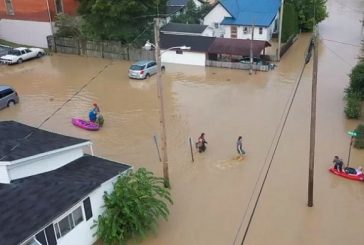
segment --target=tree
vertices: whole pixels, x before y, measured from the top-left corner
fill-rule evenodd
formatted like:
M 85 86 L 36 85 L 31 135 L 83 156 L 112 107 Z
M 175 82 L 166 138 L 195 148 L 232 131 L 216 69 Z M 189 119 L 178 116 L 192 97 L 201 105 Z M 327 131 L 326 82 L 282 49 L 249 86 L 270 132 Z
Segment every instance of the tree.
M 139 168 L 136 172 L 118 178 L 114 186 L 113 192 L 104 194 L 105 210 L 103 214 L 99 216 L 95 225 L 97 225 L 97 235 L 106 245 L 125 244 L 128 240 L 133 239 L 138 241 L 144 238 L 149 231 L 156 232 L 157 224 L 160 218 L 167 219 L 169 212 L 167 204 L 172 202 L 168 188 L 163 188 L 164 178 L 155 177 L 152 173 L 143 168 Z
M 75 17 L 65 14 L 59 14 L 56 16 L 55 27 L 57 27 L 57 31 L 55 35 L 59 37 L 79 37 L 81 34 L 80 28 L 81 24 L 80 25 L 81 21 L 79 17 Z
M 294 5 L 290 3 L 285 3 L 283 15 L 282 38 L 282 42 L 286 42 L 291 36 L 293 36 L 299 32 L 298 27 L 298 19 L 297 12 L 295 9 Z
M 96 40 L 116 40 L 121 41 L 124 43 L 130 43 L 136 38 L 142 38 L 140 35 L 144 33 L 151 34 L 153 29 L 153 18 L 161 14 L 165 13 L 166 5 L 166 0 L 109 0 L 105 1 L 95 0 L 78 0 L 80 4 L 78 11 L 85 23 L 82 26 L 82 31 L 88 38 Z
M 328 15 L 326 4 L 327 0 L 286 0 L 286 3 L 293 4 L 298 14 L 299 24 L 300 29 L 303 31 L 312 31 L 314 23 L 318 24 L 319 23 L 325 19 Z
M 364 64 L 363 62 L 359 62 L 352 70 L 350 76 L 349 74 L 350 80 L 349 88 L 345 90 L 348 94 L 349 95 L 353 93 L 357 94 L 360 98 L 362 101 L 364 98 Z

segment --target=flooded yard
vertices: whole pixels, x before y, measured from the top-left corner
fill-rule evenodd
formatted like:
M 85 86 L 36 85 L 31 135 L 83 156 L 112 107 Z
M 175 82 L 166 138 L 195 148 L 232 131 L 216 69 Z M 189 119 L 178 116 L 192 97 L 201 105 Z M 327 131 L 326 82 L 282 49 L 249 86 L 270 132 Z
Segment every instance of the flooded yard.
M 364 1 L 328 1 L 331 17 L 320 26 L 318 93 L 314 208 L 307 208 L 307 191 L 312 61 L 306 68 L 278 147 L 276 151 L 254 215 L 249 225 L 250 217 L 272 154 L 272 150 L 291 96 L 301 70 L 310 34 L 301 34 L 299 39 L 285 55 L 275 70 L 249 75 L 249 71 L 210 68 L 167 64 L 163 78 L 165 89 L 166 121 L 170 178 L 174 203 L 168 222 L 161 222 L 158 234 L 148 238 L 141 243 L 150 245 L 221 244 L 240 244 L 248 225 L 249 229 L 244 244 L 339 244 L 350 241 L 349 244 L 362 244 L 364 185 L 329 174 L 328 169 L 335 153 L 345 159 L 348 152 L 349 139 L 346 132 L 355 128 L 358 122 L 345 120 L 343 112 L 344 105 L 343 92 L 348 83 L 347 75 L 356 63 L 362 37 L 360 19 L 362 14 L 353 10 L 364 8 Z M 44 122 L 41 129 L 92 140 L 95 155 L 132 165 L 136 168 L 145 167 L 162 177 L 162 165 L 159 161 L 153 137 L 160 135 L 159 110 L 155 75 L 147 80 L 130 80 L 126 74 L 131 62 L 110 60 L 56 54 L 13 66 L 0 66 L 0 82 L 14 87 L 18 91 L 21 102 L 13 107 L 0 111 L 0 120 L 14 120 L 37 127 Z M 71 125 L 71 117 L 86 117 L 94 101 L 99 105 L 105 120 L 104 128 L 97 132 L 89 132 Z M 202 154 L 195 153 L 195 162 L 190 159 L 189 136 L 195 141 L 202 132 L 206 133 L 207 151 Z M 235 160 L 236 155 L 235 142 L 239 135 L 243 135 L 243 146 L 248 155 L 241 161 Z M 352 166 L 360 165 L 364 155 L 362 151 L 352 150 Z M 339 42 L 349 43 L 355 45 L 345 45 Z

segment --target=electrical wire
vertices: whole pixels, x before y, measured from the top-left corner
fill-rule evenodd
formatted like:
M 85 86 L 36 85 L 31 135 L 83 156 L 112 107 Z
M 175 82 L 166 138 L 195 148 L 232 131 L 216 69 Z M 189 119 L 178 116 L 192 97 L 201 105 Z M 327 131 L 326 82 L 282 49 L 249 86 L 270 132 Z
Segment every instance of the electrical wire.
M 252 193 L 249 200 L 248 205 L 245 211 L 235 236 L 233 243 L 233 245 L 235 244 L 239 234 L 242 226 L 245 220 L 248 213 L 249 206 L 251 206 L 252 201 L 258 187 L 259 179 L 260 181 L 264 169 L 269 165 L 265 173 L 263 181 L 260 187 L 258 195 L 254 203 L 253 211 L 250 215 L 249 221 L 244 233 L 244 236 L 241 244 L 243 244 L 245 240 L 250 227 L 251 222 L 253 217 L 263 189 L 275 155 L 284 129 L 289 115 L 291 110 L 292 105 L 302 78 L 303 73 L 307 64 L 305 61 L 301 69 L 300 75 L 299 75 L 295 86 L 293 90 L 292 94 L 287 101 L 286 105 L 281 117 L 279 125 L 276 130 L 265 159 L 265 162 L 262 167 L 260 171 Z M 269 156 L 273 150 L 269 163 L 268 160 Z
M 58 112 L 68 103 L 84 89 L 95 79 L 103 72 L 106 70 L 106 69 L 112 62 L 103 67 L 99 72 L 90 79 L 78 90 L 68 99 L 60 106 L 54 111 L 36 127 L 30 131 L 27 135 L 20 139 L 18 143 L 15 145 L 7 152 L 0 157 L 0 161 L 4 159 L 13 151 L 20 146 L 21 146 L 23 140 L 27 140 L 28 139 L 32 136 L 34 132 L 38 130 L 49 120 Z

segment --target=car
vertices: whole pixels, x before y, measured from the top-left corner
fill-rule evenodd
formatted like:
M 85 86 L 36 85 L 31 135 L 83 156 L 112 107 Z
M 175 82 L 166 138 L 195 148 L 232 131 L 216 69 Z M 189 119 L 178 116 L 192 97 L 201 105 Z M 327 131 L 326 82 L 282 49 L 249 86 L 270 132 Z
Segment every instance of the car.
M 157 73 L 157 64 L 155 61 L 151 60 L 141 60 L 143 61 L 139 61 L 130 66 L 128 74 L 129 76 L 129 78 L 140 79 L 146 79 L 150 77 L 152 75 Z M 162 65 L 161 68 L 162 72 L 163 71 L 165 70 L 165 66 Z
M 253 57 L 253 64 L 264 63 L 265 63 L 265 61 L 258 57 Z M 241 63 L 250 64 L 250 57 L 242 57 L 244 58 L 240 60 Z
M 19 64 L 26 60 L 30 60 L 28 59 L 43 57 L 41 56 L 45 55 L 45 51 L 43 49 L 39 48 L 31 48 L 19 47 L 17 48 L 12 49 L 5 55 L 0 57 L 0 63 L 7 64 Z
M 2 109 L 6 107 L 8 107 L 15 104 L 19 102 L 19 97 L 17 92 L 12 87 L 5 85 L 0 85 L 0 109 Z

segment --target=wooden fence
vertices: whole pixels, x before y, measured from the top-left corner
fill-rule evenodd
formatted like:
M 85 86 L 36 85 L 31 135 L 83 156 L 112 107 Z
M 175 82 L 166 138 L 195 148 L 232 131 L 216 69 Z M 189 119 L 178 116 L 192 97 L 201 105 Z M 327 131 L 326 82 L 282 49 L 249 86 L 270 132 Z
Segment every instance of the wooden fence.
M 91 41 L 83 39 L 75 38 L 69 38 L 49 36 L 47 37 L 48 47 L 50 51 L 55 52 L 87 56 L 94 57 L 114 59 L 129 60 L 133 61 L 147 59 L 154 59 L 154 51 L 147 51 L 140 48 L 139 49 L 131 46 L 122 44 L 121 42 L 115 41 Z
M 247 63 L 233 62 L 215 61 L 211 60 L 206 60 L 206 66 L 223 68 L 236 69 L 250 70 L 251 68 L 251 64 Z M 252 69 L 255 71 L 268 71 L 273 68 L 268 65 L 257 64 L 253 64 L 253 65 Z

